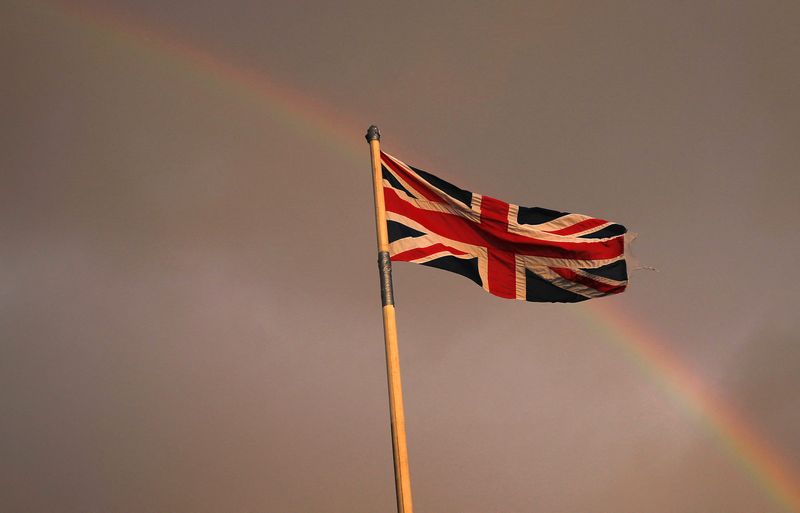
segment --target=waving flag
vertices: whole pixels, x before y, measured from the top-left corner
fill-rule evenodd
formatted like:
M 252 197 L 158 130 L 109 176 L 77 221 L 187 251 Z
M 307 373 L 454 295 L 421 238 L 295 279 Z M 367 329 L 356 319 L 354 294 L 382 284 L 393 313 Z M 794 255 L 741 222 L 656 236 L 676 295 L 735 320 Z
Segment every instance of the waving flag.
M 626 228 L 622 225 L 584 215 L 567 213 L 536 207 L 523 207 L 464 190 L 426 172 L 409 166 L 389 155 L 380 152 L 391 260 L 417 263 L 446 270 L 466 276 L 492 294 L 504 298 L 545 302 L 575 302 L 622 292 L 627 286 L 627 271 L 624 252 Z

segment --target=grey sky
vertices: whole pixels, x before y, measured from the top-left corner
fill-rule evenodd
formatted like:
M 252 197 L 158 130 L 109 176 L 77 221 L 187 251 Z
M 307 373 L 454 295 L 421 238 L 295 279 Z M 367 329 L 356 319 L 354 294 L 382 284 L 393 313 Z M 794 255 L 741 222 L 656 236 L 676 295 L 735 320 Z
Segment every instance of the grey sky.
M 629 291 L 608 301 L 673 353 L 795 469 L 800 468 L 800 326 L 796 316 L 800 162 L 800 4 L 791 2 L 535 2 L 406 4 L 195 0 L 191 2 L 120 1 L 79 3 L 96 21 L 74 15 L 60 3 L 7 1 L 0 6 L 0 395 L 0 510 L 30 512 L 392 512 L 394 499 L 366 128 L 379 124 L 385 151 L 466 188 L 516 203 L 596 215 L 622 223 L 641 235 L 633 247 L 638 259 L 660 271 L 634 273 Z M 601 332 L 584 305 L 543 305 L 500 300 L 454 274 L 398 263 L 394 272 L 415 510 L 422 512 L 754 513 L 788 511 L 726 450 L 713 430 Z M 322 130 L 307 105 L 255 94 L 195 62 L 178 60 L 129 31 L 101 21 L 112 17 L 196 49 L 312 99 L 345 121 Z M 348 133 L 364 154 L 332 148 Z

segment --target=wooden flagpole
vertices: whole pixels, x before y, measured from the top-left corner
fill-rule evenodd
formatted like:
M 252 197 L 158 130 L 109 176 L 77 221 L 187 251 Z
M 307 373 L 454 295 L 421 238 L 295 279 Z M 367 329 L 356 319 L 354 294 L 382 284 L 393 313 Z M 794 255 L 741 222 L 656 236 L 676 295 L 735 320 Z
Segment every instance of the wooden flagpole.
M 368 128 L 366 138 L 370 146 L 374 191 L 375 213 L 382 303 L 391 427 L 397 507 L 398 513 L 413 513 L 405 428 L 405 424 L 396 329 L 395 311 L 392 288 L 391 265 L 383 189 L 383 182 L 380 158 L 380 133 L 377 127 L 373 125 Z

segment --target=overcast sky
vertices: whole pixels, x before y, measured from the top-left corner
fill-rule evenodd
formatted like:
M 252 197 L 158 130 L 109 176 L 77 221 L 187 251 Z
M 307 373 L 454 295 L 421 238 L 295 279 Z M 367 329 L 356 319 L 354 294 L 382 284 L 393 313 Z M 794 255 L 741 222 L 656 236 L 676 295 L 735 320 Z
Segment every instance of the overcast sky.
M 634 273 L 627 293 L 599 300 L 674 358 L 797 475 L 800 461 L 800 322 L 797 317 L 800 202 L 800 4 L 792 1 L 690 2 L 459 2 L 443 3 L 192 1 L 9 2 L 0 9 L 0 510 L 33 513 L 148 513 L 389 512 L 395 508 L 368 148 L 362 137 L 369 123 L 380 125 L 385 151 L 470 190 L 520 204 L 583 213 L 620 222 L 639 234 L 633 249 L 641 263 L 659 269 Z M 765 513 L 793 511 L 778 499 L 759 465 L 730 450 L 712 419 L 654 369 L 630 356 L 637 339 L 603 334 L 615 324 L 588 304 L 554 305 L 499 300 L 460 276 L 400 262 L 394 272 L 414 503 L 417 512 L 502 513 Z M 800 494 L 797 478 L 782 487 Z

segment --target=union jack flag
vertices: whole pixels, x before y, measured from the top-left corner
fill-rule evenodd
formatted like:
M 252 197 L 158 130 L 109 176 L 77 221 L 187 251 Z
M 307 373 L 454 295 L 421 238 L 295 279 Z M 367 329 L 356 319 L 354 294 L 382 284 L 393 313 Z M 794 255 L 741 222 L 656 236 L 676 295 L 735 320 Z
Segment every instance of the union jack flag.
M 383 186 L 392 261 L 407 261 L 447 270 L 467 277 L 492 294 L 504 298 L 545 302 L 574 302 L 623 292 L 627 284 L 627 271 L 624 252 L 626 228 L 622 225 L 584 215 L 567 213 L 536 207 L 523 207 L 461 189 L 429 173 L 412 167 L 381 151 Z

